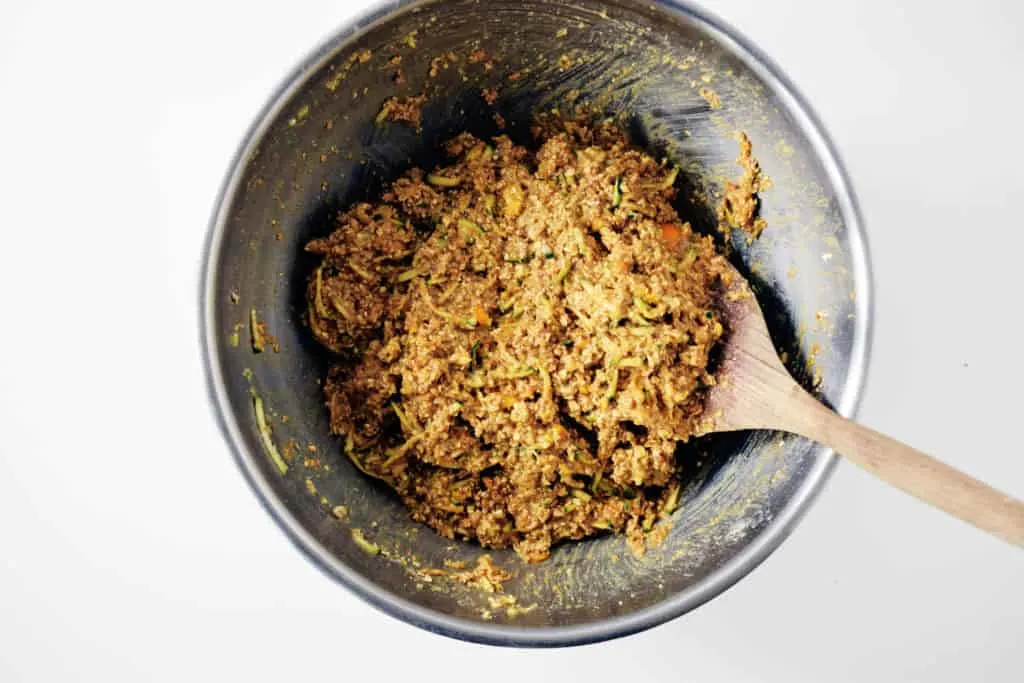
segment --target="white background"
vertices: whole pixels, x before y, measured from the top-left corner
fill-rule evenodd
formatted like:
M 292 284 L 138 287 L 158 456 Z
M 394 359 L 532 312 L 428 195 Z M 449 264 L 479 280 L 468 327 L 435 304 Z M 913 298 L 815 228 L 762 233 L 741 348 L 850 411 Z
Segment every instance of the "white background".
M 202 386 L 196 328 L 196 285 L 199 254 L 215 192 L 241 134 L 279 79 L 316 43 L 365 3 L 339 0 L 122 2 L 4 2 L 0 19 L 0 680 L 256 680 L 725 681 L 1020 681 L 1024 640 L 1024 555 L 890 490 L 845 464 L 797 531 L 762 567 L 714 602 L 664 627 L 612 643 L 561 651 L 510 651 L 463 644 L 416 630 L 371 610 L 309 565 L 270 521 L 244 484 L 213 422 Z M 1024 464 L 1020 436 L 1024 366 L 1020 353 L 1024 98 L 1022 88 L 1024 4 L 1010 0 L 976 0 L 967 5 L 918 1 L 719 0 L 710 7 L 778 60 L 817 108 L 844 157 L 863 205 L 877 274 L 877 331 L 862 419 L 1017 495 L 1024 496 Z

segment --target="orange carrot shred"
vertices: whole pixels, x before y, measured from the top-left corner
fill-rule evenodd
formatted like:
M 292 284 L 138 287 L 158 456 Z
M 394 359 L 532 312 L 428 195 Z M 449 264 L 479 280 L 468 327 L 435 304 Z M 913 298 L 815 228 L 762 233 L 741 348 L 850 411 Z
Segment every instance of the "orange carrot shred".
M 478 304 L 473 307 L 473 315 L 478 325 L 484 327 L 489 327 L 492 321 L 486 310 Z
M 679 225 L 671 223 L 666 223 L 661 225 L 661 240 L 666 246 L 672 249 L 678 249 L 681 245 L 683 236 L 682 229 Z

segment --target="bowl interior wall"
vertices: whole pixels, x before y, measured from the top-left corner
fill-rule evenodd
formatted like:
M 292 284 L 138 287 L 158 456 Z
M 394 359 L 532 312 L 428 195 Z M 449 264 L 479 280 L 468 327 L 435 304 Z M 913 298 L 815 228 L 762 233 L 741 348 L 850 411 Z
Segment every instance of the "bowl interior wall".
M 441 567 L 444 559 L 475 560 L 480 548 L 447 540 L 411 521 L 400 503 L 383 487 L 356 472 L 330 434 L 320 386 L 326 359 L 302 325 L 304 286 L 311 265 L 302 248 L 309 239 L 329 232 L 335 212 L 355 200 L 373 198 L 387 182 L 411 166 L 437 163 L 439 142 L 465 129 L 485 137 L 503 132 L 529 143 L 531 114 L 538 109 L 585 101 L 607 112 L 625 112 L 637 143 L 682 165 L 680 211 L 700 229 L 713 231 L 713 211 L 690 195 L 718 196 L 725 179 L 738 176 L 736 130 L 746 131 L 773 187 L 762 194 L 762 213 L 770 227 L 752 246 L 737 240 L 737 257 L 754 283 L 780 349 L 787 352 L 792 371 L 834 403 L 851 384 L 851 353 L 858 324 L 854 293 L 867 283 L 854 281 L 854 250 L 833 185 L 790 102 L 766 84 L 757 68 L 727 39 L 679 12 L 624 0 L 548 2 L 450 0 L 411 5 L 344 38 L 282 100 L 245 163 L 227 210 L 212 289 L 217 370 L 225 384 L 234 419 L 260 473 L 289 512 L 326 551 L 386 591 L 445 614 L 480 622 L 489 602 L 479 591 L 417 577 L 409 566 Z M 817 449 L 803 439 L 775 434 L 743 434 L 702 439 L 689 444 L 686 462 L 692 477 L 665 545 L 635 559 L 618 536 L 560 545 L 548 562 L 528 567 L 509 551 L 491 555 L 514 575 L 505 590 L 533 610 L 512 619 L 502 610 L 491 610 L 491 623 L 535 626 L 577 625 L 641 610 L 698 584 L 740 553 L 784 509 L 815 467 Z M 399 124 L 376 126 L 373 121 L 386 97 L 427 94 L 421 131 Z M 287 476 L 279 476 L 262 452 L 249 387 L 263 397 L 278 448 L 296 456 Z M 249 309 L 254 307 L 280 345 L 280 353 L 252 354 L 248 344 Z M 388 555 L 372 557 L 355 546 L 349 530 L 357 526 Z M 449 53 L 455 58 L 430 77 L 432 59 Z M 335 505 L 347 506 L 350 519 L 341 522 L 330 513 Z M 493 107 L 480 94 L 485 87 L 498 89 Z M 713 90 L 722 107 L 712 108 L 701 89 Z M 406 85 L 393 83 L 400 67 Z M 353 56 L 369 49 L 368 62 Z

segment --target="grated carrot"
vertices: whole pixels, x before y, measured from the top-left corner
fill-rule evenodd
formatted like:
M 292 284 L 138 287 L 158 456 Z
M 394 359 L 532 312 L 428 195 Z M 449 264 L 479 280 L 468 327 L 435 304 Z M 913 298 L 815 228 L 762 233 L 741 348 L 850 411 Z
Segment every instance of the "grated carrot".
M 683 236 L 682 229 L 679 225 L 671 223 L 666 223 L 661 225 L 661 240 L 666 246 L 672 249 L 678 249 L 681 245 Z
M 478 325 L 484 327 L 489 327 L 492 322 L 491 318 L 485 309 L 478 304 L 473 307 L 473 315 Z

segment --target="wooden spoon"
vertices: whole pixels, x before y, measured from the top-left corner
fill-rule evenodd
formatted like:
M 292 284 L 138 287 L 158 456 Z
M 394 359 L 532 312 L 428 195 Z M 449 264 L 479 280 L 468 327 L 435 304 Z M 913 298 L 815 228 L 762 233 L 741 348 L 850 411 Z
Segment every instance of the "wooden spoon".
M 1024 503 L 1017 500 L 913 448 L 842 417 L 820 403 L 800 386 L 785 369 L 774 348 L 762 312 L 745 279 L 734 270 L 732 283 L 722 298 L 727 332 L 717 383 L 708 393 L 705 410 L 708 420 L 703 433 L 761 429 L 786 431 L 806 437 L 830 447 L 846 458 L 890 484 L 917 498 L 1014 545 L 1024 547 Z

